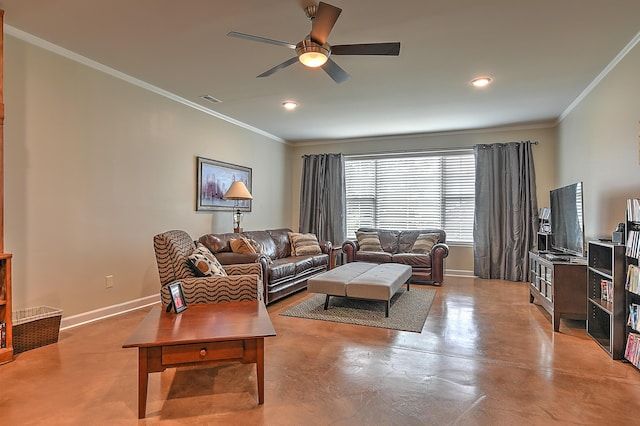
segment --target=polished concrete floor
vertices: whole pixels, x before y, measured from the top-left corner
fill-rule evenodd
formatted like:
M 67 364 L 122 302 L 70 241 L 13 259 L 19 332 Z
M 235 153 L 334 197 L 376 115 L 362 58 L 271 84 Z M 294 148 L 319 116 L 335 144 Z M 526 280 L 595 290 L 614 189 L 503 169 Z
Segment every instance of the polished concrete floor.
M 614 361 L 586 335 L 583 321 L 562 321 L 559 333 L 553 333 L 549 316 L 537 306 L 529 304 L 527 283 L 448 277 L 438 292 L 421 334 L 279 316 L 281 312 L 310 295 L 304 291 L 268 307 L 278 336 L 265 339 L 265 405 L 256 403 L 255 366 L 236 364 L 200 369 L 173 369 L 150 375 L 146 420 L 137 420 L 137 349 L 121 349 L 121 345 L 145 315 L 148 308 L 61 332 L 59 343 L 19 354 L 12 363 L 0 366 L 0 425 L 194 424 L 201 425 L 628 425 L 640 423 L 640 371 L 622 361 Z M 421 291 L 423 286 L 415 285 L 411 291 Z

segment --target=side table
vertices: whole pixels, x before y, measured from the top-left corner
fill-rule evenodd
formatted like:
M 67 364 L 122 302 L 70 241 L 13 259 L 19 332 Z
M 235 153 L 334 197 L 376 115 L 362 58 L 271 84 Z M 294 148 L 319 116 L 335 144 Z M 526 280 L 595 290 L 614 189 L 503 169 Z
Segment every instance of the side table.
M 332 247 L 330 255 L 329 264 L 329 270 L 333 269 L 337 266 L 339 266 L 343 264 L 343 252 L 342 247 Z
M 155 306 L 123 346 L 123 348 L 137 347 L 139 352 L 138 359 L 138 418 L 145 418 L 146 412 L 148 374 L 154 372 L 163 372 L 166 368 L 219 362 L 221 360 L 256 364 L 257 376 L 258 404 L 264 404 L 264 338 L 276 334 L 263 301 L 252 302 L 235 302 L 191 305 L 184 311 L 178 314 L 168 313 L 160 306 Z

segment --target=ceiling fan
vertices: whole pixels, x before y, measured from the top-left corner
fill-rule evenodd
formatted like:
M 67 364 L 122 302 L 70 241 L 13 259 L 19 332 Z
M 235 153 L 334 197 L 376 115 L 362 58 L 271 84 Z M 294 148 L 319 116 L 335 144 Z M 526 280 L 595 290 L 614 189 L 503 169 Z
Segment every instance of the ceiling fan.
M 340 14 L 342 9 L 321 1 L 318 6 L 305 6 L 305 13 L 312 23 L 311 33 L 303 40 L 296 44 L 289 43 L 253 35 L 233 31 L 226 34 L 230 36 L 285 47 L 296 51 L 296 56 L 272 68 L 257 76 L 257 78 L 266 77 L 299 61 L 307 67 L 320 67 L 337 83 L 341 83 L 350 78 L 349 74 L 345 71 L 330 58 L 331 55 L 376 55 L 399 56 L 400 42 L 338 45 L 332 46 L 327 43 L 328 37 Z

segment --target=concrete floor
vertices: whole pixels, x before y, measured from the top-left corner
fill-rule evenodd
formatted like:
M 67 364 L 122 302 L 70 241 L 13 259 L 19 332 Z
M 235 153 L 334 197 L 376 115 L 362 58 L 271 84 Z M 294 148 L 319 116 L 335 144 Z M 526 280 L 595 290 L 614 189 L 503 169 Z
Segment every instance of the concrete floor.
M 58 343 L 19 354 L 12 363 L 0 366 L 0 425 L 117 425 L 121 424 L 328 425 L 637 425 L 640 420 L 640 372 L 629 364 L 613 360 L 585 334 L 584 322 L 563 320 L 559 332 L 553 334 L 549 316 L 540 308 L 529 303 L 527 283 L 448 277 L 440 288 L 421 334 L 280 316 L 281 312 L 310 295 L 304 291 L 268 307 L 278 336 L 265 339 L 265 405 L 256 405 L 255 366 L 235 364 L 206 368 L 171 369 L 150 375 L 146 420 L 137 420 L 137 349 L 121 349 L 121 345 L 144 317 L 148 308 L 61 332 Z M 419 291 L 426 286 L 414 285 L 411 290 Z

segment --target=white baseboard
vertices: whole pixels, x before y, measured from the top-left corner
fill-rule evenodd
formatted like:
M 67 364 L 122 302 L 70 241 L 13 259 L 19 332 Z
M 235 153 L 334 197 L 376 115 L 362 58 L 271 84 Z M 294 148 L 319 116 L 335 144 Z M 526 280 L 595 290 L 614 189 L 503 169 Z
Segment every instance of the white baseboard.
M 100 320 L 149 306 L 160 303 L 159 295 L 156 294 L 127 302 L 102 308 L 95 310 L 67 317 L 61 319 L 61 325 L 60 330 L 64 330 L 68 329 Z
M 465 270 L 458 270 L 446 269 L 445 272 L 445 276 L 449 276 L 470 277 L 475 277 L 475 276 L 473 271 Z

